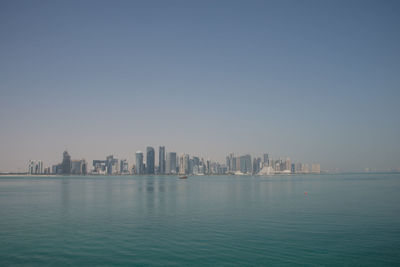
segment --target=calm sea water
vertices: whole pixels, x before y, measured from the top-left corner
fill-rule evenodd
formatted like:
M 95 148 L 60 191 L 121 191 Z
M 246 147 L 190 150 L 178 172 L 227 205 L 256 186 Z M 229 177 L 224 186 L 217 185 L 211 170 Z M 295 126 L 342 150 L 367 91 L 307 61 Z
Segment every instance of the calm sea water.
M 216 176 L 191 177 L 187 180 L 180 180 L 175 177 L 49 177 L 44 178 L 26 177 L 0 177 L 0 266 L 21 265 L 47 265 L 56 266 L 79 265 L 145 265 L 149 266 L 262 265 L 290 266 L 295 265 L 367 266 L 400 265 L 400 174 L 342 174 L 338 175 L 312 175 L 260 177 Z

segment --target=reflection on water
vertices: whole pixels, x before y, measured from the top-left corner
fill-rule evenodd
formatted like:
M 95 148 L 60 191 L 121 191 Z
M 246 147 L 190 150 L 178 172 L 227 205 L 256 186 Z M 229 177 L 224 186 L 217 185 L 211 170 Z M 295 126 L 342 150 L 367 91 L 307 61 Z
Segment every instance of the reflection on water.
M 304 264 L 329 265 L 355 264 L 372 266 L 399 263 L 400 231 L 400 215 L 399 204 L 400 176 L 396 174 L 333 175 L 254 177 L 246 176 L 190 177 L 185 181 L 172 176 L 114 177 L 41 177 L 0 178 L 0 266 L 15 265 L 28 262 L 34 265 L 183 265 L 290 265 L 300 261 Z

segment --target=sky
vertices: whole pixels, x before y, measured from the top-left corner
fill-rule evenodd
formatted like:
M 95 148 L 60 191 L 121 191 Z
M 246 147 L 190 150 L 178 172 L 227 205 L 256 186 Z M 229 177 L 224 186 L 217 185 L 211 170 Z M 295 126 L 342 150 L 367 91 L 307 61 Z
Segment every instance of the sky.
M 347 170 L 400 168 L 400 1 L 107 1 L 13 1 L 2 0 L 0 8 L 0 171 L 26 171 L 29 159 L 43 160 L 45 167 L 61 162 L 63 150 L 67 149 L 73 159 L 103 159 L 110 154 L 133 163 L 135 152 L 153 145 L 158 156 L 158 146 L 164 145 L 167 152 L 187 153 L 222 162 L 229 152 L 259 156 L 267 152 L 273 158 L 288 157 L 297 162 L 320 163 L 323 170 Z

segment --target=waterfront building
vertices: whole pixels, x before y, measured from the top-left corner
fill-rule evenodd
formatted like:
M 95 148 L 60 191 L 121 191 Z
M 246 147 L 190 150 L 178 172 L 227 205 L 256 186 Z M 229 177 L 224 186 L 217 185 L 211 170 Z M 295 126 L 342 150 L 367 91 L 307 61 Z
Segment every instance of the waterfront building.
M 240 159 L 240 172 L 243 173 L 252 173 L 252 167 L 251 156 L 247 154 L 248 155 L 241 156 Z
M 302 173 L 309 173 L 309 165 L 307 164 L 303 164 L 302 167 Z
M 291 173 L 295 173 L 296 172 L 295 165 L 293 162 L 291 165 Z
M 28 174 L 43 174 L 43 162 L 40 160 L 29 160 L 28 165 Z
M 118 159 L 114 158 L 114 156 L 112 155 L 106 157 L 107 174 L 110 175 L 114 174 L 118 174 L 119 168 L 118 163 Z
M 129 167 L 127 159 L 122 159 L 120 162 L 120 174 L 129 174 Z
M 270 163 L 269 156 L 267 153 L 264 153 L 263 158 L 263 165 L 268 167 Z
M 314 163 L 311 165 L 311 172 L 314 173 L 320 173 L 320 164 Z
M 70 174 L 71 172 L 71 157 L 66 150 L 65 152 L 64 150 L 63 155 L 63 160 L 61 164 L 62 166 L 62 174 Z
M 71 163 L 71 174 L 80 175 L 86 175 L 87 173 L 87 165 L 85 160 L 83 159 L 81 160 L 72 160 Z
M 182 154 L 179 159 L 179 174 L 189 174 L 189 155 L 187 154 Z
M 145 168 L 143 161 L 143 153 L 141 151 L 137 151 L 136 154 L 136 161 L 135 170 L 135 174 L 139 175 L 144 174 L 144 166 Z
M 62 165 L 60 164 L 55 164 L 57 165 L 52 165 L 51 173 L 54 174 L 62 174 Z
M 252 170 L 253 174 L 256 174 L 261 170 L 262 166 L 261 158 L 259 156 L 258 158 L 254 158 L 253 161 L 253 168 Z
M 287 158 L 285 164 L 285 170 L 290 171 L 291 169 L 291 162 L 290 158 Z
M 302 171 L 302 165 L 299 161 L 297 164 L 296 162 L 295 171 L 297 173 L 301 173 Z
M 159 169 L 158 173 L 161 174 L 161 175 L 166 173 L 166 164 L 165 155 L 166 157 L 165 152 L 165 146 L 160 146 L 159 149 Z
M 177 158 L 176 152 L 168 152 L 166 156 L 166 173 L 169 174 L 176 174 L 177 162 L 176 160 Z
M 155 151 L 153 147 L 148 146 L 146 149 L 146 173 L 149 174 L 154 174 L 155 160 Z
M 227 171 L 232 173 L 236 171 L 237 171 L 237 160 L 233 153 L 231 153 L 227 156 L 226 161 L 226 163 Z
M 93 168 L 92 173 L 95 174 L 102 174 L 102 175 L 106 174 L 107 170 L 107 161 L 105 160 L 93 160 Z

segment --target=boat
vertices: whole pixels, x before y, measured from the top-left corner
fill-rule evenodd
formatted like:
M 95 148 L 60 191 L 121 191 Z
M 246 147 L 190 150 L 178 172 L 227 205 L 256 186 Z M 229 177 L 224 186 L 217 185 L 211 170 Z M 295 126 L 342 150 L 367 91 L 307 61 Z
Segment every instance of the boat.
M 181 175 L 183 176 L 179 176 L 179 179 L 187 179 L 189 177 L 186 175 Z

